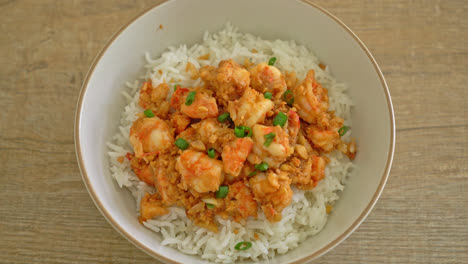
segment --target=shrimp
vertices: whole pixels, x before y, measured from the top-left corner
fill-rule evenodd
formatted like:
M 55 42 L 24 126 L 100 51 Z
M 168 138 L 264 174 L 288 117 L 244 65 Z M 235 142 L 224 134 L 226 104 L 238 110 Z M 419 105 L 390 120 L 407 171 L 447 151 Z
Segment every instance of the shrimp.
M 266 92 L 272 93 L 274 99 L 279 99 L 287 89 L 287 85 L 284 77 L 280 71 L 274 66 L 270 66 L 266 63 L 261 63 L 250 69 L 251 87 L 259 92 L 263 94 Z
M 291 180 L 284 171 L 277 174 L 271 171 L 270 171 L 266 173 L 260 173 L 250 179 L 249 183 L 256 201 L 260 204 L 265 215 L 270 222 L 275 222 L 280 221 L 282 217 L 281 214 L 282 210 L 291 203 L 293 192 L 290 187 Z
M 228 111 L 232 119 L 237 126 L 242 125 L 246 126 L 251 127 L 256 124 L 263 122 L 266 116 L 267 112 L 271 110 L 274 106 L 274 104 L 271 100 L 265 99 L 263 95 L 254 90 L 248 87 L 247 89 L 240 99 L 235 101 L 229 102 Z
M 287 133 L 279 126 L 265 126 L 257 124 L 253 126 L 252 130 L 254 142 L 255 143 L 252 151 L 257 157 L 266 162 L 271 167 L 278 167 L 288 156 L 292 154 L 293 149 L 289 146 L 289 139 Z M 270 133 L 274 133 L 274 137 L 272 142 L 266 146 L 265 143 L 266 139 L 265 136 Z M 254 160 L 249 159 L 249 161 L 255 163 Z M 251 155 L 249 158 L 253 158 Z
M 154 174 L 153 167 L 148 164 L 141 159 L 136 157 L 137 156 L 133 156 L 130 163 L 131 163 L 131 167 L 134 172 L 140 180 L 145 182 L 146 183 L 151 186 L 154 186 Z
M 229 101 L 235 100 L 242 96 L 244 92 L 250 85 L 250 73 L 231 59 L 229 60 L 224 60 L 219 63 L 218 68 L 211 66 L 205 66 L 200 69 L 200 77 L 207 85 L 207 87 L 215 92 L 219 102 L 223 107 L 227 106 Z
M 152 86 L 152 81 L 144 82 L 140 90 L 140 94 L 138 103 L 142 108 L 147 109 L 151 109 L 155 115 L 161 117 L 165 117 L 169 111 L 169 104 L 166 99 L 169 91 L 169 86 L 164 82 L 158 85 L 156 88 Z
M 298 114 L 295 111 L 291 110 L 290 109 L 287 115 L 288 117 L 288 130 L 289 140 L 291 144 L 294 144 L 296 142 L 297 136 L 299 132 L 300 126 L 300 118 Z
M 251 190 L 241 181 L 239 181 L 229 186 L 229 191 L 228 195 L 225 199 L 226 212 L 229 216 L 233 217 L 234 220 L 238 222 L 249 217 L 250 216 L 257 217 L 257 204 L 253 197 Z
M 195 224 L 201 227 L 203 227 L 216 233 L 218 230 L 214 220 L 214 210 L 207 209 L 204 202 L 203 201 L 199 201 L 199 202 L 191 206 L 187 206 L 186 209 L 186 214 L 188 218 L 193 220 Z
M 150 163 L 154 169 L 154 185 L 158 191 L 161 196 L 162 201 L 165 206 L 169 206 L 177 203 L 180 199 L 182 190 L 177 187 L 180 177 L 179 173 L 175 170 L 176 162 L 171 154 L 162 154 L 154 161 Z
M 298 109 L 298 113 L 300 117 L 304 120 L 309 123 L 313 123 L 317 119 L 317 115 L 328 110 L 329 105 L 328 92 L 326 89 L 321 86 L 321 84 L 316 81 L 315 76 L 315 72 L 312 70 L 310 70 L 307 75 L 304 81 L 298 86 L 293 89 L 293 92 L 295 100 L 294 106 Z
M 140 202 L 140 216 L 139 220 L 143 222 L 153 218 L 159 216 L 169 213 L 169 210 L 163 207 L 161 200 L 158 198 L 158 194 L 155 194 L 151 195 L 147 193 L 146 193 Z
M 318 127 L 313 126 L 309 126 L 306 130 L 306 136 L 312 143 L 314 147 L 322 150 L 327 153 L 330 152 L 336 148 L 341 144 L 341 140 L 340 136 L 338 132 L 338 128 L 334 128 L 322 129 Z
M 223 165 L 221 161 L 209 158 L 207 154 L 189 149 L 183 152 L 177 159 L 176 166 L 177 171 L 182 175 L 182 184 L 185 190 L 191 188 L 197 192 L 202 193 L 218 190 L 220 185 L 224 180 Z
M 287 89 L 292 90 L 296 87 L 297 79 L 295 71 L 291 72 L 286 71 L 285 74 L 285 80 L 287 85 Z
M 155 88 L 152 86 L 152 82 L 150 81 L 146 81 L 148 82 L 144 82 L 140 90 L 139 102 L 138 102 L 140 106 L 146 109 L 150 108 L 151 105 L 154 104 L 158 105 L 162 103 L 164 100 L 165 102 L 169 91 L 169 86 L 164 82 L 160 84 Z
M 237 177 L 240 173 L 245 161 L 252 149 L 254 143 L 253 143 L 252 139 L 248 138 L 237 138 L 236 140 L 229 143 L 224 146 L 222 154 L 221 154 L 223 162 L 224 168 L 224 172 L 233 176 Z
M 235 140 L 236 138 L 233 133 L 232 129 L 225 127 L 219 122 L 215 118 L 210 118 L 202 121 L 196 124 L 192 125 L 198 134 L 201 141 L 209 148 L 213 148 L 219 153 L 223 152 L 223 146 Z
M 135 156 L 138 158 L 142 158 L 145 155 L 151 153 L 158 153 L 163 152 L 168 149 L 173 145 L 174 137 L 174 132 L 166 122 L 155 116 L 150 118 L 146 117 L 142 117 L 136 120 L 132 125 L 130 131 L 130 141 L 132 145 L 135 152 Z
M 178 112 L 177 112 L 173 114 L 170 119 L 172 124 L 175 129 L 175 132 L 178 134 L 185 130 L 190 123 L 190 118 L 185 115 Z
M 197 91 L 184 88 L 178 88 L 171 98 L 171 106 L 177 110 L 191 118 L 198 118 L 203 119 L 211 117 L 216 117 L 218 114 L 218 109 L 215 98 L 209 95 L 202 91 Z M 195 92 L 195 96 L 191 104 L 187 105 L 187 98 L 189 94 Z
M 311 178 L 314 180 L 315 184 L 315 185 L 321 180 L 325 177 L 325 170 L 326 162 L 324 158 L 319 156 L 313 155 L 312 154 L 312 159 Z
M 300 189 L 309 190 L 314 188 L 318 183 L 321 180 L 325 177 L 325 167 L 328 161 L 323 157 L 315 155 L 310 155 L 312 156 L 303 162 L 299 162 L 294 166 L 295 161 L 288 164 L 283 164 L 282 167 L 283 170 L 288 172 L 291 177 L 292 183 L 296 185 Z

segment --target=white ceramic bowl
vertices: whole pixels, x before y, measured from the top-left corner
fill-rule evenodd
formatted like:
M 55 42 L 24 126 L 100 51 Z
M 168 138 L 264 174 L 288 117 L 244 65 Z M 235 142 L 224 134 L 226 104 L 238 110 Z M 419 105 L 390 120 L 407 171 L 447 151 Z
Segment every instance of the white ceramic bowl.
M 307 1 L 275 0 L 244 0 L 230 1 L 208 0 L 199 1 L 185 0 L 174 0 L 164 2 L 141 14 L 122 29 L 111 39 L 95 60 L 84 83 L 77 105 L 75 132 L 75 142 L 78 161 L 85 184 L 92 198 L 101 212 L 116 230 L 142 250 L 160 260 L 170 263 L 199 263 L 204 262 L 197 257 L 186 255 L 174 249 L 160 245 L 155 233 L 142 226 L 137 220 L 134 200 L 127 190 L 119 188 L 110 175 L 105 144 L 116 131 L 124 102 L 120 93 L 126 81 L 138 78 L 144 71 L 144 52 L 159 54 L 169 46 L 185 43 L 192 44 L 199 42 L 204 31 L 217 31 L 229 20 L 243 32 L 249 32 L 268 39 L 292 39 L 312 49 L 320 59 L 330 66 L 335 77 L 349 85 L 349 91 L 355 105 L 352 113 L 353 135 L 357 139 L 359 151 L 355 162 L 360 169 L 352 174 L 324 229 L 317 235 L 309 238 L 298 247 L 284 255 L 278 256 L 269 263 L 302 263 L 318 257 L 331 249 L 351 234 L 368 215 L 382 191 L 388 176 L 394 152 L 395 129 L 393 111 L 389 92 L 381 72 L 372 56 L 364 45 L 343 23 L 323 9 Z M 156 30 L 161 23 L 164 29 Z

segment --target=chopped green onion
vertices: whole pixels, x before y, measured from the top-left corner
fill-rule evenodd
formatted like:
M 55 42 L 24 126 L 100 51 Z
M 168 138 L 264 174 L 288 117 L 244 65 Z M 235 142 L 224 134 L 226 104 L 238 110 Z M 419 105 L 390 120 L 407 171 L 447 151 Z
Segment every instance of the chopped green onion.
M 278 125 L 282 127 L 284 126 L 287 120 L 287 116 L 283 112 L 279 112 L 275 117 L 273 121 L 273 125 L 276 126 Z
M 347 132 L 349 128 L 348 126 L 345 126 L 341 127 L 338 131 L 338 132 L 340 136 L 344 136 Z
M 269 66 L 273 66 L 274 65 L 276 61 L 276 57 L 272 57 L 271 59 L 270 57 L 268 64 Z
M 264 146 L 268 147 L 273 141 L 274 137 L 275 139 L 276 134 L 272 132 L 269 133 L 265 135 L 264 136 L 265 139 Z
M 218 116 L 218 120 L 219 122 L 223 122 L 227 121 L 231 119 L 230 116 L 229 112 L 224 112 L 226 113 L 221 114 Z
M 245 250 L 249 249 L 252 245 L 252 243 L 250 242 L 242 241 L 244 242 L 240 242 L 236 244 L 235 249 L 238 250 Z
M 188 106 L 192 104 L 195 98 L 196 93 L 195 91 L 191 91 L 188 95 L 186 99 L 185 104 L 186 105 Z
M 212 209 L 215 208 L 215 205 L 207 203 L 206 202 L 206 206 L 208 209 Z
M 219 190 L 217 191 L 215 195 L 216 195 L 216 198 L 223 198 L 227 196 L 229 190 L 228 186 L 220 186 Z
M 247 137 L 252 137 L 252 130 L 248 127 L 244 127 L 244 129 L 248 131 Z
M 212 148 L 210 148 L 207 152 L 208 156 L 211 158 L 215 158 L 215 150 Z
M 268 92 L 267 91 L 264 95 L 264 98 L 269 99 L 271 100 L 272 96 L 272 93 Z
M 174 87 L 174 91 L 176 91 L 178 89 L 179 85 L 177 84 L 175 84 Z
M 242 126 L 237 126 L 239 127 L 235 127 L 234 132 L 235 136 L 239 138 L 245 137 L 245 132 Z
M 256 165 L 255 164 L 255 168 L 260 171 L 266 171 L 268 168 L 268 164 L 264 162 L 261 163 Z
M 178 138 L 175 142 L 175 144 L 179 149 L 184 150 L 188 148 L 189 147 L 189 143 L 184 139 L 182 138 Z
M 151 109 L 148 109 L 144 111 L 145 116 L 150 117 L 154 117 L 155 116 Z
M 234 128 L 234 132 L 235 136 L 239 138 L 248 137 L 252 137 L 252 131 L 249 127 L 243 126 L 238 126 Z M 245 134 L 245 132 L 246 131 L 249 133 Z
M 289 106 L 292 106 L 294 102 L 294 96 L 291 90 L 287 90 L 283 95 L 283 99 L 286 101 Z
M 255 170 L 251 172 L 247 175 L 250 177 L 253 176 L 257 174 L 257 171 Z

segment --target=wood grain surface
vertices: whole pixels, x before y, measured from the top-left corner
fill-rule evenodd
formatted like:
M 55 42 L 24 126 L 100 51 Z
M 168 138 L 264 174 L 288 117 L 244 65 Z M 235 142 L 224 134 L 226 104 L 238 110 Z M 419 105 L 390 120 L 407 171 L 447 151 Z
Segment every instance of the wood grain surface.
M 76 161 L 73 136 L 75 104 L 86 73 L 94 58 L 112 35 L 133 17 L 154 4 L 155 0 L 0 0 L 0 180 L 0 263 L 158 263 L 124 239 L 109 225 L 96 208 L 83 185 Z M 387 80 L 394 104 L 397 128 L 396 153 L 389 181 L 378 203 L 365 222 L 345 241 L 314 263 L 468 263 L 468 77 L 468 1 L 420 1 L 320 0 L 316 2 L 340 18 L 363 40 L 378 62 Z

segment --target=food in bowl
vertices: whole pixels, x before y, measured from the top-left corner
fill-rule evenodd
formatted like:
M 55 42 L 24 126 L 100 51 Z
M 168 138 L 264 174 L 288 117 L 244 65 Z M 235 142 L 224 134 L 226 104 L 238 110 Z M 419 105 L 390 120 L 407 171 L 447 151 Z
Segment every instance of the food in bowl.
M 260 260 L 270 258 L 296 247 L 309 236 L 318 233 L 324 226 L 347 176 L 353 168 L 352 162 L 357 152 L 356 143 L 351 137 L 350 111 L 352 104 L 346 93 L 346 86 L 332 78 L 328 67 L 319 61 L 312 52 L 292 41 L 268 41 L 252 35 L 240 33 L 236 28 L 229 25 L 216 34 L 205 33 L 202 43 L 191 46 L 171 47 L 156 60 L 146 54 L 148 70 L 141 84 L 138 80 L 127 84 L 129 89 L 123 93 L 129 102 L 122 112 L 119 131 L 108 145 L 112 175 L 121 187 L 129 188 L 137 202 L 138 218 L 142 224 L 160 234 L 163 245 L 171 246 L 187 254 L 194 254 L 211 261 L 232 262 L 242 259 Z

